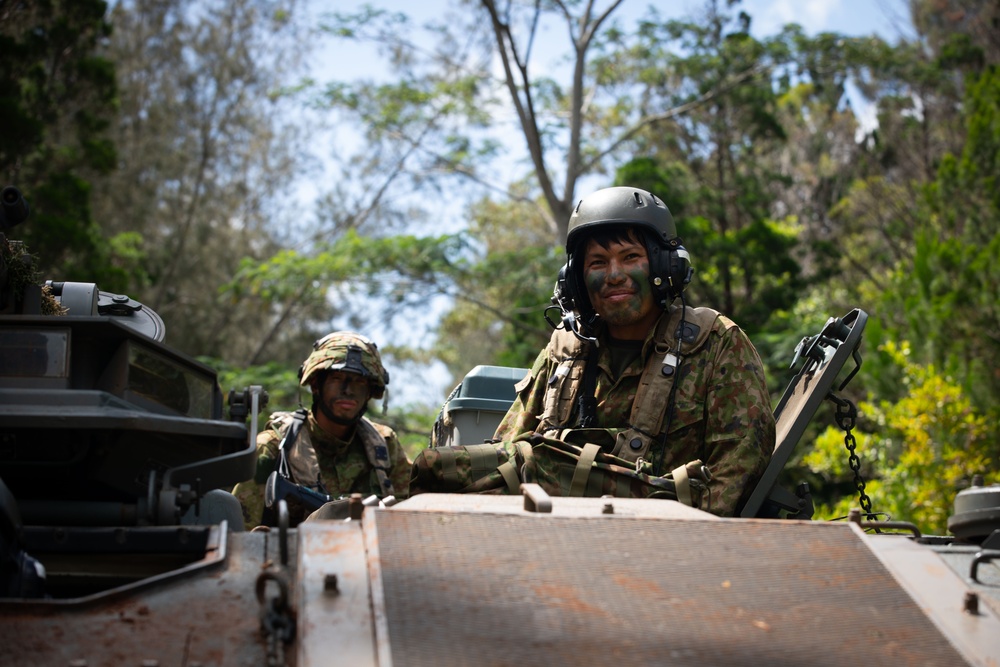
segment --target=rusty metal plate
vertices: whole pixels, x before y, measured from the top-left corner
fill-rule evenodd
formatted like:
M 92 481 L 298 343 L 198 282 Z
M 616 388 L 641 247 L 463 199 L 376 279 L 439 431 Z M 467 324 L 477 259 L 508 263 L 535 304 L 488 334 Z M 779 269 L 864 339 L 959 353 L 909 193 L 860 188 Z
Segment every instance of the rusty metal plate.
M 278 560 L 277 533 L 232 533 L 228 535 L 228 555 L 218 567 L 188 570 L 178 575 L 161 577 L 112 595 L 91 597 L 77 601 L 53 601 L 0 602 L 0 665 L 7 667 L 94 667 L 106 665 L 187 665 L 260 665 L 266 663 L 266 647 L 260 633 L 259 604 L 255 596 L 255 584 L 264 564 Z
M 383 627 L 394 667 L 430 665 L 618 664 L 641 665 L 968 665 L 869 550 L 860 534 L 846 524 L 744 520 L 660 520 L 638 517 L 583 517 L 408 511 L 401 507 L 373 513 L 379 539 L 372 570 L 380 573 L 385 619 Z
M 651 498 L 604 498 L 556 497 L 552 505 L 551 515 L 597 517 L 608 512 L 617 516 L 637 516 L 667 519 L 677 518 L 715 520 L 719 517 L 672 500 Z M 395 506 L 394 511 L 398 509 L 454 512 L 481 512 L 523 514 L 526 510 L 526 501 L 524 496 L 473 494 L 448 494 L 424 493 L 404 500 Z
M 336 656 L 336 665 L 376 665 L 375 633 L 371 610 L 371 596 L 361 522 L 318 521 L 302 523 L 298 528 L 299 556 L 296 599 L 298 603 L 297 631 L 298 653 L 296 663 L 298 667 L 318 667 L 331 664 L 332 656 Z

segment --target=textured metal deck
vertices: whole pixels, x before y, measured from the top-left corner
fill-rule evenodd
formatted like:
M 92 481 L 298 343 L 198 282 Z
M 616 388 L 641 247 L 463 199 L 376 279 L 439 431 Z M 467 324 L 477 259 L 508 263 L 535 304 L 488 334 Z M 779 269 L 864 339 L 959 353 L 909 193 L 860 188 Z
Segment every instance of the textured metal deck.
M 579 517 L 474 513 L 452 514 L 399 509 L 376 513 L 378 540 L 376 569 L 380 569 L 385 620 L 393 665 L 702 665 L 961 665 L 968 664 L 896 582 L 853 529 L 845 524 L 759 521 L 659 520 L 637 517 Z

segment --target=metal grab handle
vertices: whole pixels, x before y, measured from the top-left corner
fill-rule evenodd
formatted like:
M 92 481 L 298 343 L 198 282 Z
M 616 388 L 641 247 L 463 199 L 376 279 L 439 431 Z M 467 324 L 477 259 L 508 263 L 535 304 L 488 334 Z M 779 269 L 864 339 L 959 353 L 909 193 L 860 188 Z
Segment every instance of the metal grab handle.
M 980 583 L 977 577 L 978 567 L 981 562 L 990 561 L 996 559 L 1000 559 L 1000 550 L 987 549 L 978 552 L 974 557 L 970 566 L 970 580 Z
M 525 511 L 536 513 L 552 513 L 552 501 L 550 496 L 536 483 L 522 483 L 520 488 L 524 498 L 524 507 Z

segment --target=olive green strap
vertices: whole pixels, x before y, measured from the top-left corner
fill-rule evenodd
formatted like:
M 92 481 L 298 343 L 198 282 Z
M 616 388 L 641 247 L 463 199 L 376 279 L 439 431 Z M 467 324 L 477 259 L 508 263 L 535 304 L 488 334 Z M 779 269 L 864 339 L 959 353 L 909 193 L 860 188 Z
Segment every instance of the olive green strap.
M 672 471 L 671 475 L 674 482 L 677 500 L 682 503 L 689 506 L 693 506 L 693 502 L 691 494 L 689 478 L 686 465 L 682 465 Z
M 621 497 L 623 498 L 632 497 L 631 484 L 632 478 L 625 475 L 616 475 L 616 488 L 615 493 L 616 497 Z
M 470 445 L 465 447 L 470 456 L 471 468 L 471 476 L 472 480 L 476 480 L 488 474 L 497 468 L 499 464 L 499 459 L 496 446 L 492 444 L 482 444 L 478 445 Z
M 520 494 L 520 483 L 515 464 L 510 459 L 497 467 L 507 485 L 509 492 L 513 495 Z
M 436 449 L 439 454 L 441 465 L 441 471 L 442 479 L 447 480 L 457 480 L 456 455 L 455 450 L 448 447 L 438 447 Z
M 588 479 L 597 454 L 600 450 L 600 446 L 592 443 L 587 443 L 583 448 L 578 462 L 574 472 L 568 496 L 584 496 Z

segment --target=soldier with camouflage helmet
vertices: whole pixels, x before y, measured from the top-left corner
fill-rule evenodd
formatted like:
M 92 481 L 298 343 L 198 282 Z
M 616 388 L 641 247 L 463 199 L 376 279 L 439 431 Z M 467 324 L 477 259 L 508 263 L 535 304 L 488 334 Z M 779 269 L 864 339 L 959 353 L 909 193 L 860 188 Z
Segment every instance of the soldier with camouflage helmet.
M 361 334 L 338 330 L 315 342 L 311 353 L 299 369 L 300 385 L 310 389 L 313 401 L 310 411 L 273 413 L 257 439 L 257 471 L 254 479 L 238 484 L 232 491 L 242 505 L 246 529 L 274 522 L 273 509 L 265 508 L 264 491 L 268 478 L 278 468 L 282 449 L 286 456 L 284 469 L 293 483 L 335 498 L 353 493 L 401 499 L 407 496 L 410 464 L 393 429 L 364 418 L 369 399 L 383 399 L 389 379 L 376 344 Z M 288 499 L 290 523 L 295 525 L 307 517 L 304 506 Z M 285 437 L 295 433 L 294 442 Z
M 737 514 L 767 466 L 775 442 L 775 424 L 760 358 L 750 340 L 733 321 L 712 309 L 687 307 L 682 293 L 692 274 L 689 254 L 681 244 L 671 215 L 664 202 L 649 192 L 633 187 L 614 187 L 597 191 L 579 202 L 569 222 L 566 262 L 553 297 L 562 307 L 563 320 L 525 378 L 516 387 L 517 397 L 494 435 L 497 441 L 509 442 L 529 432 L 563 438 L 569 429 L 591 428 L 603 435 L 594 435 L 611 454 L 635 463 L 636 470 L 661 475 L 696 459 L 706 463 L 712 476 L 704 509 L 722 516 Z

